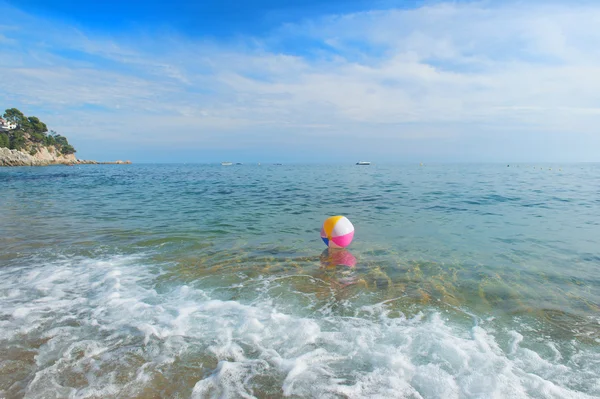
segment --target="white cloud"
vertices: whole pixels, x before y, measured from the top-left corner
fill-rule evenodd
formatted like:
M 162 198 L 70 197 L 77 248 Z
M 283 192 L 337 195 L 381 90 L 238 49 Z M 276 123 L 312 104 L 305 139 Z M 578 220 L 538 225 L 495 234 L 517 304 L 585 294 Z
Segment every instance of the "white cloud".
M 149 144 L 162 141 L 167 130 L 170 142 L 214 146 L 219 140 L 240 143 L 253 139 L 288 144 L 294 140 L 308 146 L 318 136 L 350 138 L 342 145 L 353 146 L 368 140 L 384 139 L 380 147 L 400 144 L 406 140 L 452 138 L 458 140 L 485 140 L 486 135 L 507 134 L 516 146 L 520 136 L 557 132 L 585 144 L 586 139 L 597 134 L 600 123 L 600 40 L 600 5 L 588 4 L 519 5 L 453 4 L 447 3 L 407 10 L 388 10 L 329 16 L 284 26 L 266 37 L 249 39 L 246 43 L 216 43 L 171 36 L 99 37 L 20 13 L 17 24 L 35 23 L 43 28 L 32 32 L 20 24 L 17 28 L 0 27 L 0 92 L 4 93 L 4 101 L 52 110 L 55 114 L 45 119 L 65 133 L 96 138 L 111 136 L 125 141 L 142 136 Z M 101 111 L 79 108 L 85 104 L 103 107 Z

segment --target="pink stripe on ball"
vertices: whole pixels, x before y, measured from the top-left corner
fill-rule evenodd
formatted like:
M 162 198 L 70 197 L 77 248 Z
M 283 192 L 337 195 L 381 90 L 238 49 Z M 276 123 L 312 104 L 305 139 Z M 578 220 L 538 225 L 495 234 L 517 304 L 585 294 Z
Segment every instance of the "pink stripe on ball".
M 353 238 L 354 232 L 353 232 L 337 237 L 332 237 L 331 240 L 332 241 L 339 247 L 347 247 L 352 242 Z

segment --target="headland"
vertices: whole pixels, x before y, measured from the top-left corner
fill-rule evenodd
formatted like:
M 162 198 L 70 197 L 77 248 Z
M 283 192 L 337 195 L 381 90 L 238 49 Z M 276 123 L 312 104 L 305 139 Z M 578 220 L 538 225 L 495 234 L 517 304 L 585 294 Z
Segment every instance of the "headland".
M 76 149 L 69 143 L 67 138 L 52 130 L 48 131 L 47 125 L 34 116 L 26 116 L 16 108 L 10 108 L 5 111 L 4 115 L 0 119 L 0 166 L 34 166 L 65 165 L 69 166 L 87 164 L 131 164 L 131 161 L 100 162 L 92 160 L 82 160 L 75 157 Z

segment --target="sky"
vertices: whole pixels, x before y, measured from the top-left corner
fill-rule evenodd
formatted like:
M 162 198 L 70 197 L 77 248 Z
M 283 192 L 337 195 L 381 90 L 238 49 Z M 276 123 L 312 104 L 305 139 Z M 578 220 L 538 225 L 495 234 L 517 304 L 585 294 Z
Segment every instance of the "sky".
M 589 1 L 468 1 L 256 0 L 156 1 L 0 0 L 0 109 L 16 107 L 29 116 L 36 115 L 52 129 L 68 137 L 80 159 L 108 160 L 127 159 L 137 162 L 355 162 L 359 160 L 381 162 L 600 162 L 600 3 Z

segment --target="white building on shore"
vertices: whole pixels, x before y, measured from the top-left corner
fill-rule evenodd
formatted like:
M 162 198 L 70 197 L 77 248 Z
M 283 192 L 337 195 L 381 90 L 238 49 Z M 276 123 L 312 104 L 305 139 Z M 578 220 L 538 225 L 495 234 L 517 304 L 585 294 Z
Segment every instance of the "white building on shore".
M 0 117 L 0 131 L 7 131 L 11 130 L 16 129 L 17 125 L 14 123 L 8 121 L 3 118 Z

